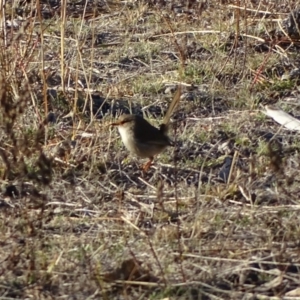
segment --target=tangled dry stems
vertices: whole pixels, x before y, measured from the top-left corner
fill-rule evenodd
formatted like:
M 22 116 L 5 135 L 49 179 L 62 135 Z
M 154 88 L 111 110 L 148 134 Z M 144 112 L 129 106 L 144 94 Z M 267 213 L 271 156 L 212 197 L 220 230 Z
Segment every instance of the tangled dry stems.
M 270 297 L 286 298 L 298 287 L 299 277 L 298 239 L 299 235 L 298 196 L 299 167 L 298 136 L 284 132 L 259 112 L 259 104 L 276 103 L 297 114 L 297 78 L 281 81 L 282 70 L 292 70 L 297 64 L 295 52 L 297 42 L 278 41 L 267 35 L 274 27 L 274 20 L 279 10 L 283 19 L 294 8 L 294 4 L 284 0 L 279 8 L 277 1 L 260 2 L 260 11 L 249 1 L 244 9 L 238 9 L 236 5 L 215 1 L 173 6 L 162 1 L 142 1 L 131 4 L 108 3 L 85 7 L 86 19 L 82 18 L 84 7 L 68 5 L 64 17 L 53 3 L 42 3 L 40 15 L 30 18 L 3 32 L 1 59 L 1 170 L 2 184 L 1 207 L 1 295 L 3 299 L 28 298 L 96 298 L 160 299 L 167 297 L 186 299 L 238 299 Z M 117 134 L 105 125 L 121 111 L 143 112 L 157 126 L 179 81 L 184 88 L 180 108 L 173 117 L 172 133 L 177 145 L 176 149 L 162 154 L 148 174 L 142 174 L 137 160 L 128 156 L 122 147 Z M 220 170 L 226 157 L 233 158 L 228 182 L 221 181 Z M 31 15 L 34 4 L 20 3 L 23 15 Z M 16 20 L 16 10 L 8 5 L 5 19 Z M 65 37 L 61 46 L 61 27 Z

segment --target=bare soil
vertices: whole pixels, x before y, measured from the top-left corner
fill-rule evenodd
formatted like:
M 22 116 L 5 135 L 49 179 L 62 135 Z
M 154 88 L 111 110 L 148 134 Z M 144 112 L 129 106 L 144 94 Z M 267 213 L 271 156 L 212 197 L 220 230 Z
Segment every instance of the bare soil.
M 300 258 L 299 254 L 300 210 L 299 134 L 282 128 L 262 112 L 264 105 L 276 105 L 296 117 L 300 116 L 299 95 L 299 46 L 297 1 L 282 0 L 254 1 L 145 1 L 68 1 L 67 5 L 59 1 L 8 1 L 1 12 L 1 29 L 0 74 L 1 94 L 0 141 L 0 171 L 1 179 L 0 214 L 0 299 L 300 299 Z M 145 161 L 130 155 L 123 145 L 117 131 L 107 125 L 121 113 L 140 113 L 155 126 L 159 126 L 179 84 L 182 89 L 181 101 L 171 120 L 169 135 L 176 143 L 156 158 L 154 164 L 146 174 L 139 168 Z

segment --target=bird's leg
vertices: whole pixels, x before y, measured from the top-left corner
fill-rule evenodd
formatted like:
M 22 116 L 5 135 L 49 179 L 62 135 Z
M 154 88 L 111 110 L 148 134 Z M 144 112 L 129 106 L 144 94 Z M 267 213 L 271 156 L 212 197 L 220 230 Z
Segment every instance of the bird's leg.
M 149 169 L 152 163 L 154 158 L 152 157 L 150 157 L 150 159 L 147 163 L 142 166 L 142 168 L 143 172 L 147 172 Z

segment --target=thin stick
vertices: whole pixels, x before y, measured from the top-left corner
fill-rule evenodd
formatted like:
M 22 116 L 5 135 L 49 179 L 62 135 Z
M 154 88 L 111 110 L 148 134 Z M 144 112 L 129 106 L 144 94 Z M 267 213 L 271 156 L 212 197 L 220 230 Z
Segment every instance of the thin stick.
M 60 38 L 61 44 L 61 55 L 60 59 L 61 73 L 61 82 L 63 93 L 65 93 L 64 74 L 65 76 L 64 59 L 64 43 L 65 33 L 66 15 L 66 7 L 67 5 L 66 0 L 63 0 L 61 6 L 61 40 Z

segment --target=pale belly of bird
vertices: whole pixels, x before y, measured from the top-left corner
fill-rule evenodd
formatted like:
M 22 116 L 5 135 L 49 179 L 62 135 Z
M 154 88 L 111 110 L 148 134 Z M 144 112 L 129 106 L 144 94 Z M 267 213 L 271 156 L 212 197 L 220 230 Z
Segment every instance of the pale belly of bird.
M 149 158 L 154 156 L 158 154 L 164 149 L 168 146 L 167 145 L 163 145 L 155 144 L 144 142 L 139 142 L 135 140 L 124 131 L 123 128 L 119 128 L 119 132 L 121 136 L 123 142 L 126 148 L 133 154 L 137 155 L 138 157 L 145 158 Z

